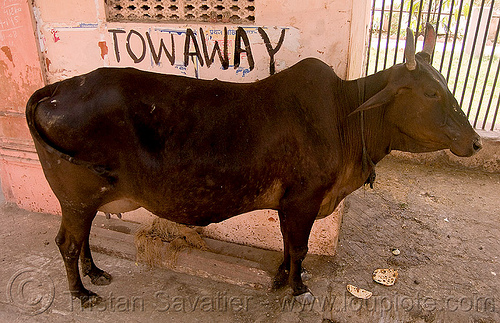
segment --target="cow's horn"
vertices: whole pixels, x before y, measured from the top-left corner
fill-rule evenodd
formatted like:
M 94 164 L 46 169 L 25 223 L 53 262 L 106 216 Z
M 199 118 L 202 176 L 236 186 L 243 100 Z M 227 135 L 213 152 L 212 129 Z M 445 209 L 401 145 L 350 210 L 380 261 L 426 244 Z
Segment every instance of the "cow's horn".
M 436 42 L 436 33 L 434 27 L 429 23 L 426 24 L 426 29 L 424 41 L 423 49 L 422 51 L 426 53 L 430 56 L 433 54 Z
M 406 66 L 410 71 L 415 69 L 416 67 L 415 54 L 415 43 L 413 31 L 409 28 L 407 28 L 406 38 L 405 53 L 404 51 L 406 62 Z

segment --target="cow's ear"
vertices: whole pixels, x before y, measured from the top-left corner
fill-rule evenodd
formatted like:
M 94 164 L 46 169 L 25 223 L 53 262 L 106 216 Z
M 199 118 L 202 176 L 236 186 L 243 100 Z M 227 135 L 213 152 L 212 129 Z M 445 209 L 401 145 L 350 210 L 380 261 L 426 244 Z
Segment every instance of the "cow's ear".
M 425 32 L 423 49 L 422 52 L 427 53 L 430 57 L 433 54 L 436 42 L 437 35 L 435 30 L 433 26 L 429 23 L 427 23 Z
M 429 23 L 427 23 L 426 26 L 424 41 L 423 49 L 421 52 L 417 53 L 417 55 L 424 59 L 427 63 L 431 64 L 431 58 L 433 54 L 436 42 L 437 35 L 435 30 L 433 26 Z
M 348 115 L 350 116 L 359 112 L 364 111 L 382 106 L 392 101 L 397 90 L 389 86 L 386 86 L 386 87 L 377 93 L 365 102 L 355 110 Z

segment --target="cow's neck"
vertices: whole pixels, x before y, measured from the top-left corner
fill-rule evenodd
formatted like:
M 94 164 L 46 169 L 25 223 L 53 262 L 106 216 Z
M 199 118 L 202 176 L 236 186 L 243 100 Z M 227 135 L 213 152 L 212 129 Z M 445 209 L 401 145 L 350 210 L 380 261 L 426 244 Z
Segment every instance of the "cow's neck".
M 390 148 L 391 138 L 389 129 L 390 127 L 385 120 L 385 108 L 379 107 L 360 113 L 360 134 L 366 146 L 366 149 L 371 162 L 377 163 L 390 152 Z M 390 70 L 385 70 L 375 74 L 356 80 L 358 91 L 358 104 L 360 105 L 365 102 L 376 94 L 381 91 L 387 86 L 390 72 Z
M 345 81 L 352 87 L 358 92 L 357 101 L 355 104 L 355 107 L 351 107 L 352 110 L 355 110 L 360 104 L 366 101 L 385 88 L 389 81 L 389 77 L 391 72 L 390 68 L 382 71 L 380 71 L 374 74 L 361 78 L 351 81 Z M 359 85 L 363 86 L 360 90 Z
M 353 138 L 355 144 L 350 147 L 357 160 L 361 160 L 361 171 L 363 177 L 369 177 L 376 163 L 377 163 L 390 152 L 391 140 L 390 131 L 390 127 L 384 119 L 384 107 L 379 107 L 359 113 L 347 117 L 347 125 L 346 129 L 351 132 L 349 137 Z M 384 88 L 387 84 L 390 71 L 386 70 L 360 79 L 344 82 L 352 99 L 349 105 L 349 113 L 353 111 L 362 104 Z

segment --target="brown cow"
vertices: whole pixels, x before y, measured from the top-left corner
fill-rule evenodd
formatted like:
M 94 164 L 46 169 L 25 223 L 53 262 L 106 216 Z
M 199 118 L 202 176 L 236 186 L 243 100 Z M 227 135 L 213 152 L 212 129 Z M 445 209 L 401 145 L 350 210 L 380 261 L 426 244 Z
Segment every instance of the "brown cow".
M 445 79 L 429 63 L 435 42 L 435 31 L 429 27 L 423 51 L 415 55 L 413 35 L 410 29 L 405 54 L 407 62 L 358 80 L 342 81 L 330 67 L 316 59 L 306 59 L 279 73 L 254 83 L 241 84 L 152 73 L 129 68 L 103 68 L 47 86 L 35 92 L 27 104 L 27 119 L 45 175 L 61 206 L 62 222 L 56 239 L 65 263 L 71 293 L 87 307 L 100 299 L 83 286 L 77 266 L 80 257 L 83 275 L 89 275 L 94 284 L 108 284 L 112 277 L 94 264 L 89 247 L 89 231 L 97 211 L 116 213 L 142 207 L 163 218 L 189 225 L 205 225 L 256 209 L 273 209 L 278 211 L 284 243 L 284 259 L 275 278 L 275 288 L 290 283 L 294 295 L 307 299 L 311 295 L 301 278 L 301 264 L 307 252 L 310 229 L 315 219 L 329 215 L 343 198 L 367 182 L 373 182 L 374 165 L 392 150 L 422 152 L 449 149 L 458 156 L 470 156 L 481 148 L 480 140 L 447 87 Z

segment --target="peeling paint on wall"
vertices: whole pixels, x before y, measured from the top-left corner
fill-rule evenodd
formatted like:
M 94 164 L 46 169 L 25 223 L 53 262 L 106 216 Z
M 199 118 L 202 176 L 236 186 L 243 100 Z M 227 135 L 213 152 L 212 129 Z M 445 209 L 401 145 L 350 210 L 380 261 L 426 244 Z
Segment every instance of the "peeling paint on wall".
M 0 48 L 5 55 L 11 63 L 15 66 L 14 62 L 13 61 L 12 53 L 9 47 L 7 46 L 3 46 Z
M 100 48 L 101 53 L 101 57 L 104 61 L 106 55 L 108 54 L 108 48 L 106 42 L 107 41 L 99 41 L 98 44 L 99 49 Z
M 41 184 L 35 189 L 48 190 L 48 184 L 42 181 L 34 183 L 34 177 L 27 175 L 29 169 L 36 160 L 33 153 L 33 144 L 31 140 L 24 116 L 26 102 L 33 91 L 43 86 L 39 57 L 37 51 L 32 24 L 30 9 L 26 0 L 5 0 L 0 10 L 0 171 L 2 190 L 6 200 L 10 202 L 18 202 L 22 199 L 26 200 L 32 195 L 27 192 L 35 185 Z M 44 200 L 52 204 L 57 201 L 49 198 Z M 21 183 L 21 178 L 25 178 L 28 184 Z
M 33 39 L 31 15 L 26 1 L 18 0 L 9 0 L 4 2 L 3 8 L 0 13 L 0 110 L 23 111 L 26 102 L 30 95 L 34 90 L 42 85 L 41 79 L 39 59 L 35 43 L 28 40 Z
M 51 33 L 53 36 L 53 38 L 54 42 L 58 42 L 60 39 L 60 37 L 58 35 L 58 31 L 54 29 L 53 30 L 52 28 Z

